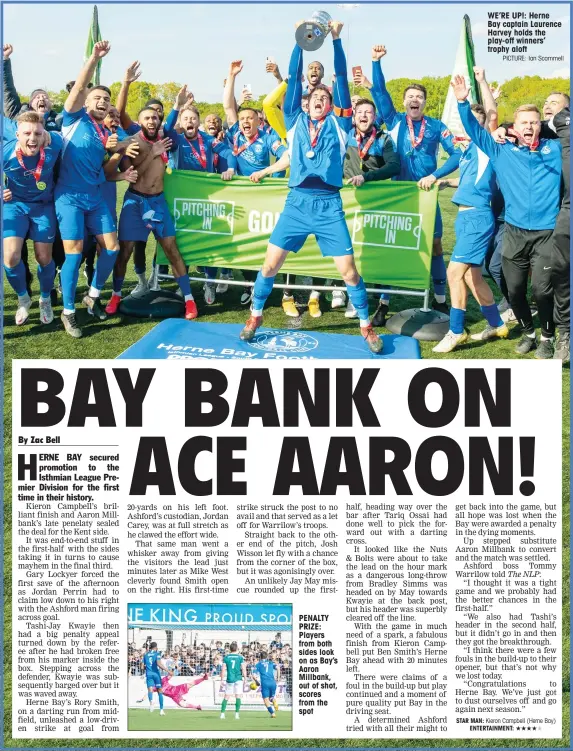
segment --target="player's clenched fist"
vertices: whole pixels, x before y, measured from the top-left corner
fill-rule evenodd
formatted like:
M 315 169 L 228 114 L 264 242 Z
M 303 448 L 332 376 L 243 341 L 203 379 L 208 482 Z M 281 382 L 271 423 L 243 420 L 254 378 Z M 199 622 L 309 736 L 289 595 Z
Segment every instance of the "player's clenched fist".
M 111 151 L 115 151 L 117 147 L 119 142 L 119 137 L 116 133 L 109 135 L 106 141 L 106 150 Z
M 92 53 L 92 57 L 97 60 L 101 59 L 106 56 L 109 52 L 111 48 L 110 44 L 107 40 L 103 40 L 95 43 Z
M 377 61 L 384 57 L 387 53 L 386 47 L 383 45 L 374 45 L 372 48 L 372 60 Z
M 7 43 L 3 45 L 3 59 L 6 60 L 10 57 L 13 51 L 13 46 L 10 44 L 7 44 Z
M 231 62 L 229 70 L 229 77 L 236 77 L 243 69 L 242 60 L 237 60 Z
M 12 191 L 8 189 L 4 189 L 3 192 L 3 200 L 4 202 L 8 202 L 12 200 Z
M 330 28 L 333 39 L 338 39 L 343 27 L 343 23 L 332 19 L 329 23 L 329 28 Z

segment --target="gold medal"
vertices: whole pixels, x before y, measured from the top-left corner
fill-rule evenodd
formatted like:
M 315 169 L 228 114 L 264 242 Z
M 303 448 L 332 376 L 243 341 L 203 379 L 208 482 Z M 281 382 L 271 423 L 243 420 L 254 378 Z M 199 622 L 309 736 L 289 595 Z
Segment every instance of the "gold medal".
M 36 181 L 36 185 L 38 189 L 38 190 L 42 191 L 46 189 L 47 187 L 46 183 L 42 181 L 38 181 L 37 183 Z
M 166 167 L 166 172 L 168 175 L 172 174 L 173 171 L 171 167 L 169 166 Z

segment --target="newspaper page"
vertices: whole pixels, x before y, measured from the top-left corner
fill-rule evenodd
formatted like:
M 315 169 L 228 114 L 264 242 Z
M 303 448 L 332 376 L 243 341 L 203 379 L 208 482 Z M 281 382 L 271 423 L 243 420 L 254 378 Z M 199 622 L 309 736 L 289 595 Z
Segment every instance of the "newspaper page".
M 448 4 L 145 4 L 3 3 L 4 491 L 4 557 L 5 701 L 4 748 L 331 747 L 570 748 L 569 444 L 569 164 L 570 20 L 568 4 Z

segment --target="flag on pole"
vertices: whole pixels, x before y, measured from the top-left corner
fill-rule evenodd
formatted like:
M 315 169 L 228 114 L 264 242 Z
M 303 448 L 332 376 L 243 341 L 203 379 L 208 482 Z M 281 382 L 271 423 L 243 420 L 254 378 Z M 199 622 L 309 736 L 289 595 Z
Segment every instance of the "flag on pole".
M 86 62 L 92 53 L 95 43 L 102 41 L 102 38 L 99 25 L 97 5 L 94 5 L 92 18 L 85 50 L 84 58 L 84 62 Z M 100 81 L 101 59 L 98 63 L 92 79 L 93 85 L 99 85 Z
M 452 76 L 463 75 L 470 88 L 470 93 L 468 99 L 472 104 L 481 102 L 479 87 L 476 81 L 474 72 L 475 60 L 475 55 L 469 16 L 464 15 Z M 442 116 L 442 120 L 455 137 L 465 135 L 458 112 L 457 103 L 453 90 L 449 87 Z

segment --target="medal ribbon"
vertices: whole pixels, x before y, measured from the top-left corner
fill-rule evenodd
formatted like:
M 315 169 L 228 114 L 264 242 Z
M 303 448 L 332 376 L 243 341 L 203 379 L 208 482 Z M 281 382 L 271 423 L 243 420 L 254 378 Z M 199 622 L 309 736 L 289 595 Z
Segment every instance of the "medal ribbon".
M 23 160 L 21 149 L 18 147 L 15 151 L 18 162 L 24 171 L 32 173 L 37 184 L 40 180 L 41 176 L 46 157 L 44 148 L 42 146 L 40 149 L 40 157 L 37 165 L 35 170 L 27 170 Z
M 522 134 L 517 133 L 514 129 L 510 128 L 507 132 L 511 136 L 515 137 L 518 141 L 521 146 L 525 146 L 531 150 L 529 151 L 537 151 L 539 144 L 539 140 L 532 142 L 530 146 L 525 142 L 521 135 Z
M 309 134 L 311 146 L 313 148 L 315 147 L 318 141 L 319 135 L 325 123 L 326 114 L 323 118 L 321 118 L 316 126 L 313 124 L 311 119 L 309 117 Z
M 427 122 L 425 118 L 423 118 L 418 137 L 415 136 L 413 122 L 411 117 L 408 114 L 406 117 L 410 140 L 412 148 L 413 149 L 417 148 L 421 143 L 423 139 L 425 132 Z
M 356 136 L 356 140 L 358 145 L 358 153 L 361 160 L 363 160 L 367 155 L 369 150 L 375 139 L 376 135 L 376 130 L 373 128 L 371 134 L 368 140 L 365 144 L 363 148 L 361 148 L 361 144 L 363 136 L 361 132 L 357 132 Z
M 151 144 L 152 144 L 156 143 L 159 138 L 159 134 L 155 141 L 152 141 L 145 136 L 142 130 L 138 132 L 141 134 L 141 138 L 147 142 Z M 166 151 L 163 151 L 160 156 L 165 165 L 166 164 L 168 163 L 168 156 Z
M 207 164 L 207 160 L 203 138 L 199 132 L 197 135 L 197 140 L 199 141 L 199 145 L 200 153 L 196 151 L 190 139 L 186 138 L 187 142 L 188 142 L 193 155 L 199 162 L 202 168 L 206 169 Z
M 235 134 L 233 144 L 234 142 L 233 151 L 234 156 L 238 156 L 250 146 L 256 142 L 260 136 L 258 129 L 256 133 L 250 140 L 248 138 L 245 143 L 239 148 L 238 145 L 239 133 Z
M 106 128 L 98 124 L 92 115 L 88 115 L 94 126 L 96 130 L 98 136 L 104 148 L 106 148 L 106 145 L 109 133 L 108 133 Z

